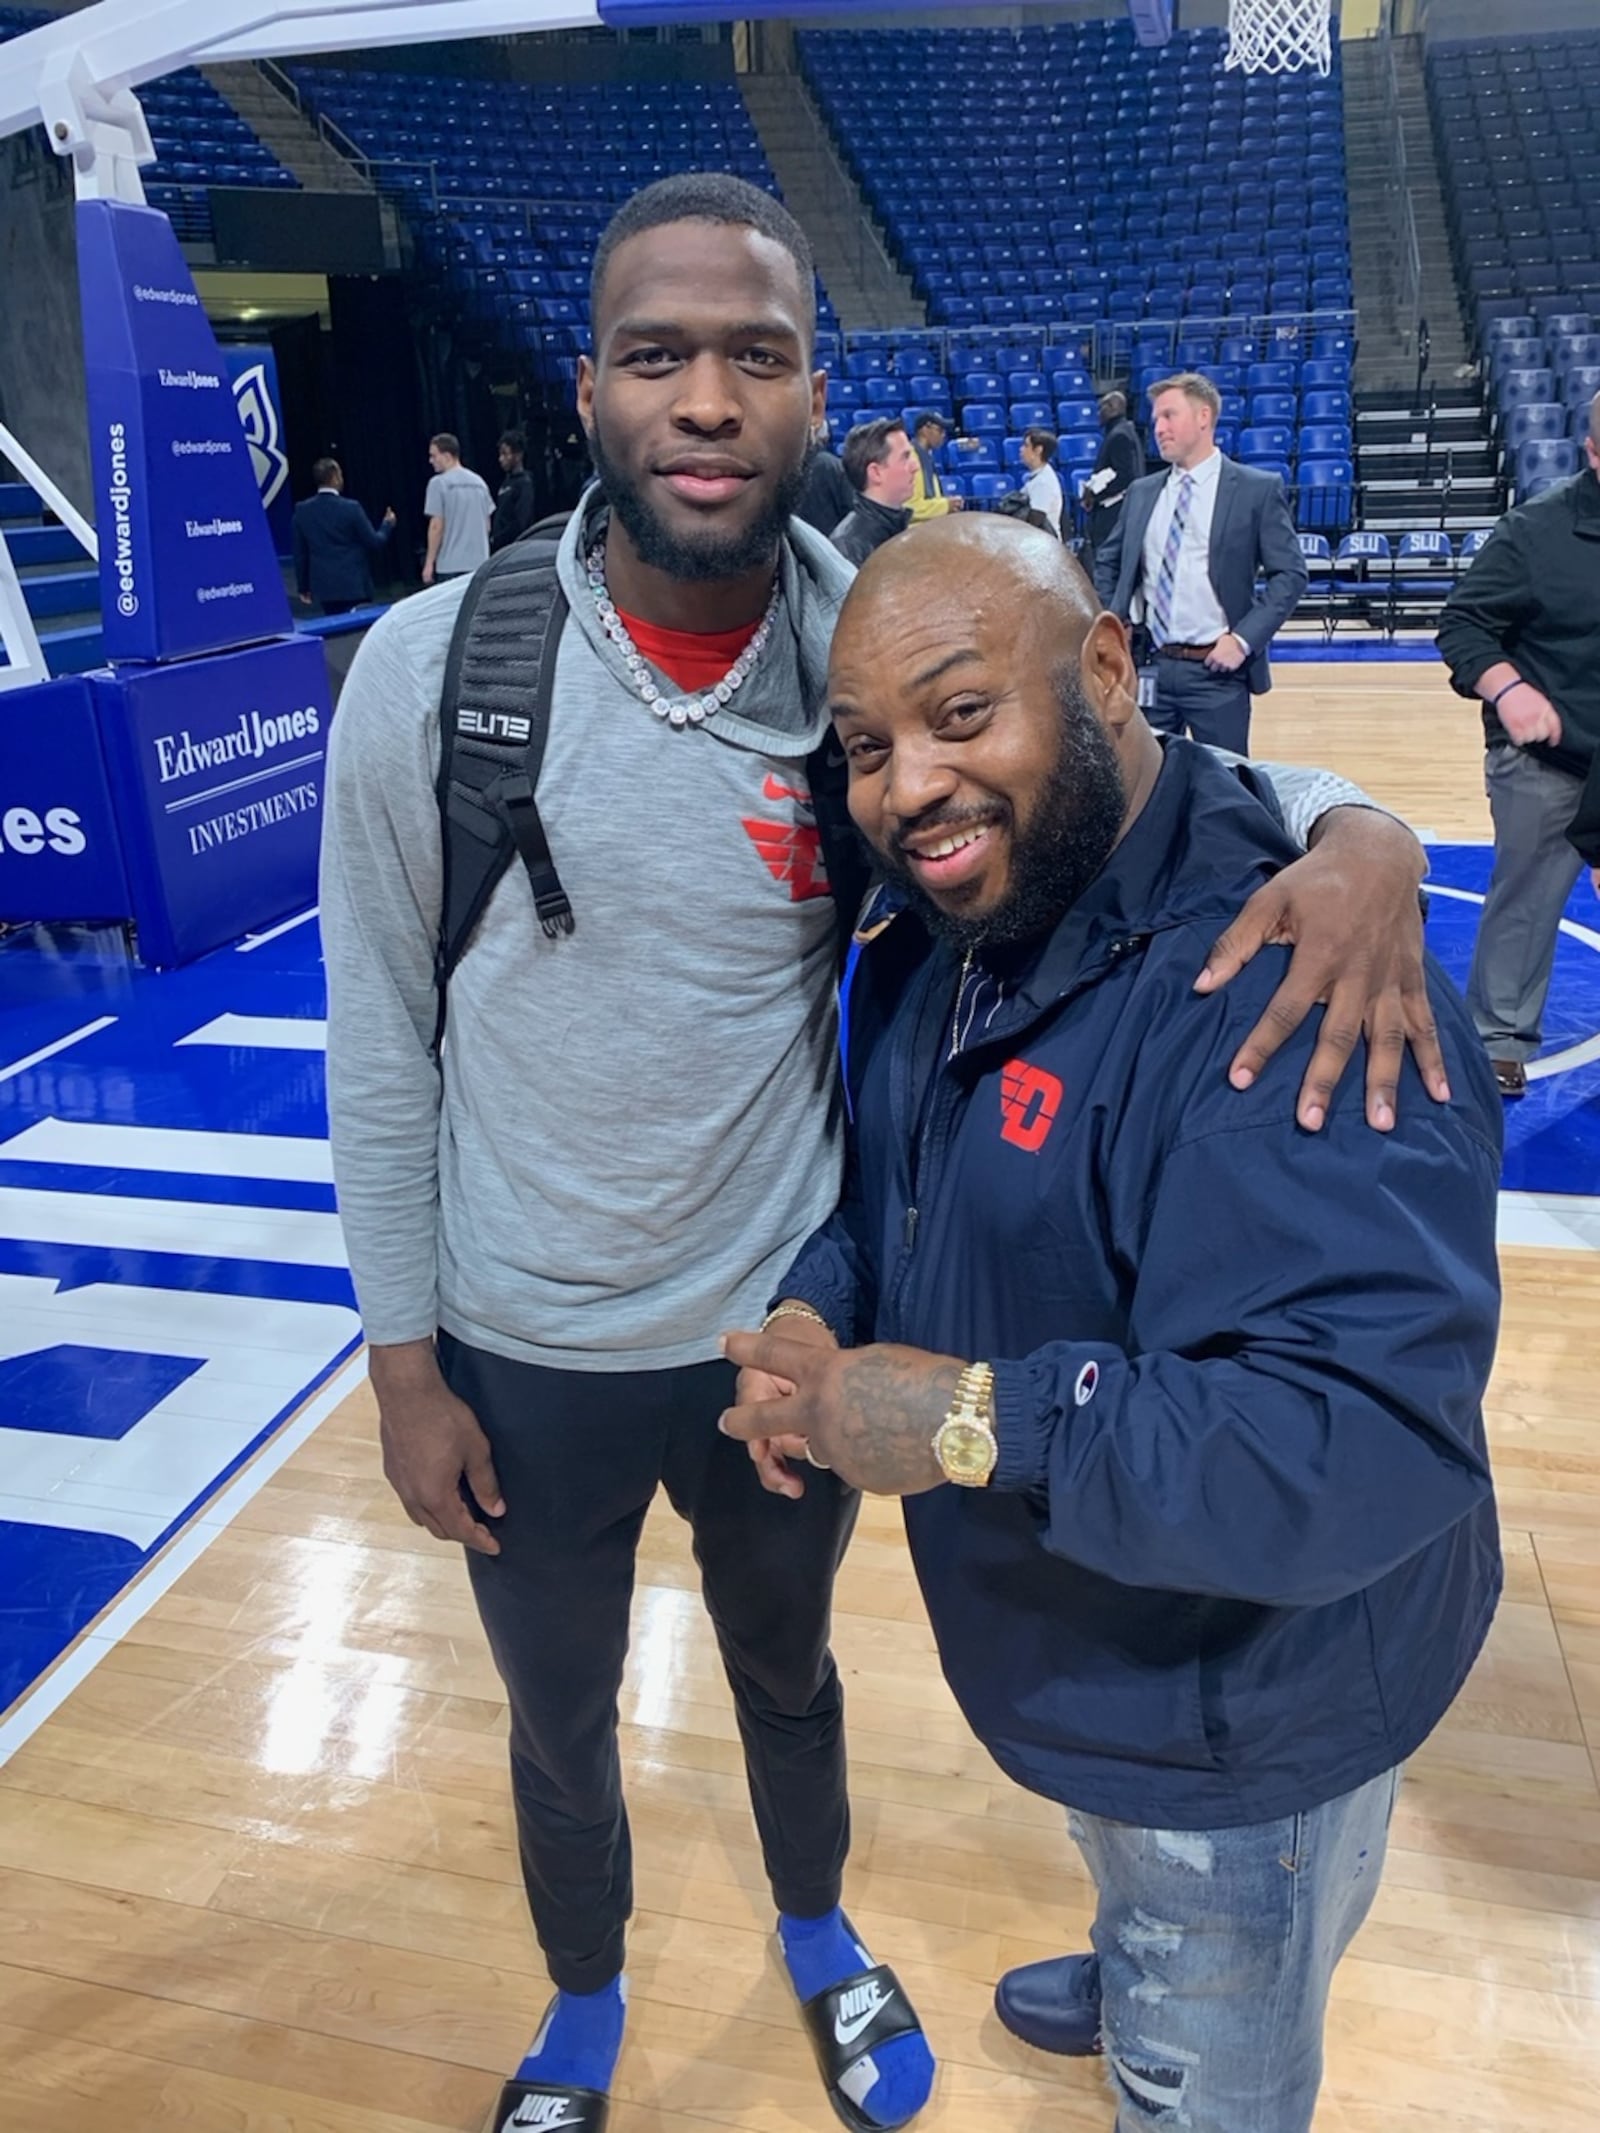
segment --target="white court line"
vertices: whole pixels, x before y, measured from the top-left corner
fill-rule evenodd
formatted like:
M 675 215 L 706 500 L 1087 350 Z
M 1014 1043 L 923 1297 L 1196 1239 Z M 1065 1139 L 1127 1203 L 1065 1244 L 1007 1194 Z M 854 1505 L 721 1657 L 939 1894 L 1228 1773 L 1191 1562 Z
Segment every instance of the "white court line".
M 285 934 L 319 915 L 319 905 L 313 905 L 308 909 L 259 934 L 253 934 L 236 944 L 235 952 L 244 953 L 251 952 Z
M 4 1765 L 34 1734 L 78 1686 L 154 1606 L 334 1410 L 367 1377 L 367 1351 L 363 1348 L 345 1364 L 307 1407 L 273 1437 L 253 1461 L 176 1536 L 159 1557 L 70 1650 L 43 1681 L 20 1699 L 0 1725 L 0 1765 Z
M 52 1191 L 0 1186 L 0 1236 L 40 1243 L 125 1251 L 165 1253 L 200 1259 L 216 1258 L 333 1268 L 347 1266 L 338 1215 L 324 1212 L 66 1191 Z
M 0 1070 L 0 1082 L 6 1081 L 88 1037 L 115 1023 L 118 1017 L 106 1014 L 47 1046 Z
M 1600 1197 L 1592 1196 L 1503 1191 L 1499 1196 L 1496 1239 L 1500 1245 L 1569 1250 L 1600 1251 Z
M 254 1048 L 320 1051 L 326 1050 L 327 1023 L 325 1019 L 255 1016 L 227 1013 L 175 1041 L 177 1046 L 208 1045 Z
M 0 1142 L 0 1163 L 13 1161 L 183 1175 L 324 1184 L 332 1182 L 331 1146 L 322 1138 L 67 1121 L 49 1117 Z

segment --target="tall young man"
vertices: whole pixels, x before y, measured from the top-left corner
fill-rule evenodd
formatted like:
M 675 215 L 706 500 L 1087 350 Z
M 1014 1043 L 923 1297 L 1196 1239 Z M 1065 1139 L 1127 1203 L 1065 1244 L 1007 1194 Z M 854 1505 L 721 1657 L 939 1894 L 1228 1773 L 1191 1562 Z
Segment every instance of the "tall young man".
M 475 1595 L 510 1701 L 512 1777 L 526 1886 L 557 1996 L 495 2122 L 560 2107 L 565 2125 L 598 2129 L 622 2037 L 631 1862 L 615 1729 L 637 1539 L 658 1486 L 688 1521 L 735 1704 L 782 1949 L 837 2109 L 863 2129 L 904 2123 L 928 2095 L 933 2060 L 893 1975 L 876 1970 L 838 1907 L 849 1832 L 840 1684 L 828 1647 L 831 1584 L 855 1517 L 854 1492 L 822 1475 L 796 1517 L 716 1428 L 734 1383 L 717 1338 L 755 1312 L 837 1195 L 841 1164 L 834 1062 L 838 903 L 854 918 L 859 858 L 825 740 L 825 664 L 851 568 L 791 514 L 826 391 L 814 357 L 814 270 L 803 233 L 767 195 L 727 176 L 684 176 L 653 185 L 620 211 L 598 248 L 578 405 L 600 478 L 569 526 L 557 564 L 572 613 L 562 638 L 538 804 L 577 919 L 571 938 L 545 939 L 520 868 L 508 871 L 450 985 L 448 1039 L 432 1057 L 441 854 L 436 798 L 440 686 L 461 588 L 407 602 L 370 634 L 351 671 L 334 731 L 322 900 L 330 988 L 329 1083 L 336 1177 L 379 1403 L 386 1474 L 417 1523 L 466 1547 Z M 1314 1127 L 1365 1014 L 1397 1033 L 1421 973 L 1415 842 L 1320 773 L 1284 774 L 1318 849 L 1239 916 L 1212 960 L 1223 978 L 1269 936 L 1301 944 L 1277 1006 L 1291 1026 L 1320 997 L 1335 1002 L 1298 1113 Z M 1401 1044 L 1371 1047 L 1370 1115 L 1386 1123 Z M 1262 1023 L 1234 1066 L 1247 1079 L 1275 1048 Z

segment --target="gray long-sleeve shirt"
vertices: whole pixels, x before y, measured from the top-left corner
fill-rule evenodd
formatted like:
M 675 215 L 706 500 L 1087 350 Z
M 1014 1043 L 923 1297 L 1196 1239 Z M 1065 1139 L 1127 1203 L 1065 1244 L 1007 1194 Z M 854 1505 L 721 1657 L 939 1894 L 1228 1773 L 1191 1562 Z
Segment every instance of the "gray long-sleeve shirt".
M 463 587 L 447 586 L 396 607 L 366 638 L 345 686 L 332 735 L 320 898 L 329 991 L 328 1079 L 334 1166 L 348 1251 L 368 1338 L 383 1345 L 430 1337 L 438 1327 L 491 1352 L 552 1367 L 602 1372 L 673 1367 L 714 1357 L 722 1330 L 758 1320 L 774 1285 L 838 1198 L 841 1132 L 835 1083 L 834 914 L 806 792 L 804 760 L 821 735 L 827 644 L 852 571 L 810 528 L 795 526 L 783 559 L 784 598 L 771 645 L 735 702 L 701 729 L 675 730 L 650 715 L 599 625 L 578 550 L 599 524 L 593 498 L 568 530 L 558 563 L 573 612 L 563 639 L 538 803 L 577 919 L 570 939 L 545 939 L 521 867 L 508 869 L 451 984 L 449 1032 L 439 1065 L 431 1057 L 441 858 L 435 791 L 443 667 Z M 1303 842 L 1318 815 L 1363 796 L 1322 771 L 1271 770 L 1290 831 Z

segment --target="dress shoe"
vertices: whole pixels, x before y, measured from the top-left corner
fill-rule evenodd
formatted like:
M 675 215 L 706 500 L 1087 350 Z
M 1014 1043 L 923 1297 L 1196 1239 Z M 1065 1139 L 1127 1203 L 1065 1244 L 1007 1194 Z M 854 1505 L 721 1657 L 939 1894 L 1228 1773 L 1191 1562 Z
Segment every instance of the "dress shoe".
M 1527 1076 L 1524 1064 L 1519 1061 L 1496 1058 L 1491 1060 L 1491 1064 L 1499 1092 L 1504 1097 L 1514 1099 L 1525 1097 L 1527 1091 Z
M 1079 2057 L 1099 2055 L 1102 2051 L 1100 1973 L 1098 1956 L 1080 1953 L 1015 1968 L 1003 1975 L 995 1990 L 995 2008 L 1005 2028 L 1029 2044 L 1052 2054 Z

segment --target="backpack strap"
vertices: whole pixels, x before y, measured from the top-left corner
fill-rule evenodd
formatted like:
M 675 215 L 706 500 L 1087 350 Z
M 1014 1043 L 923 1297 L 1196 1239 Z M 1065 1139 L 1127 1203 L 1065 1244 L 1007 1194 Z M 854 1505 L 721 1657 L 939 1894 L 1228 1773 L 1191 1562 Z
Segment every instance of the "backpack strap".
M 537 781 L 548 735 L 559 642 L 569 609 L 556 568 L 560 522 L 545 521 L 478 568 L 463 599 L 449 648 L 441 697 L 441 744 L 437 785 L 443 867 L 440 925 L 435 956 L 437 1004 L 434 1044 L 436 1056 L 445 1029 L 448 983 L 512 857 L 521 857 L 544 934 L 553 941 L 572 934 L 575 922 L 536 803 Z

